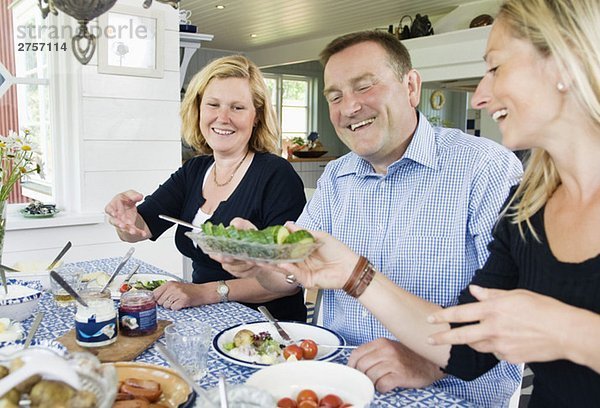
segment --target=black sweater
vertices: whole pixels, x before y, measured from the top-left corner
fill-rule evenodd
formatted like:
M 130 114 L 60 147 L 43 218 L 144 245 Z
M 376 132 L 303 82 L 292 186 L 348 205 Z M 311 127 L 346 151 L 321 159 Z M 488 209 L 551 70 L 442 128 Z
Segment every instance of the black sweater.
M 240 217 L 247 219 L 260 229 L 273 225 L 282 224 L 289 220 L 296 221 L 306 202 L 302 182 L 290 164 L 283 158 L 267 153 L 256 153 L 250 166 L 236 189 L 226 201 L 221 202 L 209 220 L 215 224 L 221 223 L 228 225 L 233 218 Z M 203 182 L 206 172 L 214 161 L 213 156 L 200 156 L 189 160 L 151 195 L 146 197 L 144 202 L 138 206 L 138 210 L 152 232 L 153 241 L 174 224 L 158 218 L 160 213 L 191 222 L 199 209 L 205 202 L 202 191 Z M 222 268 L 220 264 L 211 259 L 188 238 L 183 234 L 190 229 L 178 225 L 175 237 L 176 246 L 182 254 L 193 260 L 193 283 L 200 283 L 236 279 Z M 302 292 L 293 295 L 263 303 L 277 319 L 306 321 L 306 310 Z M 255 309 L 262 304 L 245 304 Z
M 495 229 L 493 241 L 489 244 L 490 256 L 483 268 L 476 273 L 472 282 L 483 287 L 506 289 L 522 288 L 552 297 L 573 306 L 600 313 L 600 254 L 581 263 L 567 263 L 557 260 L 549 247 L 544 228 L 544 207 L 530 219 L 541 241 L 537 241 L 526 228 L 526 240 L 522 240 L 517 226 L 504 217 Z M 534 373 L 533 391 L 528 407 L 585 407 L 600 406 L 600 375 L 589 368 L 566 360 L 560 360 L 543 363 L 528 363 Z M 483 374 L 499 361 L 490 353 L 479 353 L 467 346 L 452 346 L 450 359 L 445 371 L 458 377 L 469 380 Z M 465 288 L 459 299 L 460 304 L 476 301 Z M 514 313 L 527 313 L 527 310 L 515 310 Z M 600 348 L 600 338 L 596 345 Z

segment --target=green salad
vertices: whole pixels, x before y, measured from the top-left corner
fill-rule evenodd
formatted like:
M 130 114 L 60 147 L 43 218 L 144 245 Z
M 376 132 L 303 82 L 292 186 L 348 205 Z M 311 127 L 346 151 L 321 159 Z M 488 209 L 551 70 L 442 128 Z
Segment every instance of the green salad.
M 303 230 L 291 232 L 283 225 L 270 226 L 262 230 L 243 230 L 230 226 L 226 227 L 222 224 L 216 225 L 206 221 L 202 226 L 202 236 L 195 238 L 199 245 L 204 250 L 234 255 L 240 255 L 255 259 L 279 260 L 296 259 L 306 256 L 315 246 L 316 241 L 310 232 Z M 191 238 L 195 239 L 192 233 Z

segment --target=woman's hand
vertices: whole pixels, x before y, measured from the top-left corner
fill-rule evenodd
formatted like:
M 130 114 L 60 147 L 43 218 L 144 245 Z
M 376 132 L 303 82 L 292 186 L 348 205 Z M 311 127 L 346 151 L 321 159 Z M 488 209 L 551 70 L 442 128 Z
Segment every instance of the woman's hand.
M 136 204 L 143 199 L 143 195 L 133 190 L 129 190 L 125 192 L 117 194 L 105 207 L 105 212 L 108 216 L 108 222 L 116 228 L 118 233 L 122 240 L 129 242 L 134 242 L 146 239 L 150 237 L 151 233 L 145 222 L 139 214 L 137 210 Z
M 471 285 L 469 290 L 479 302 L 447 308 L 433 314 L 427 319 L 431 323 L 461 323 L 476 322 L 469 325 L 434 334 L 429 339 L 432 344 L 467 344 L 477 351 L 492 353 L 499 359 L 513 363 L 550 361 L 566 358 L 568 338 L 574 334 L 569 332 L 570 320 L 574 308 L 550 297 L 525 290 L 507 290 L 489 289 Z
M 344 244 L 325 232 L 317 231 L 309 231 L 322 245 L 313 252 L 302 262 L 291 264 L 283 264 L 277 265 L 277 270 L 283 270 L 288 276 L 293 275 L 297 282 L 308 288 L 338 289 L 342 288 L 350 276 L 360 257 Z M 285 226 L 292 232 L 302 229 L 292 223 L 288 222 Z
M 168 281 L 154 290 L 153 293 L 157 303 L 165 308 L 173 310 L 179 310 L 188 307 L 197 306 L 213 302 L 203 298 L 203 295 L 208 295 L 209 288 L 204 288 L 202 284 L 197 284 L 182 282 Z

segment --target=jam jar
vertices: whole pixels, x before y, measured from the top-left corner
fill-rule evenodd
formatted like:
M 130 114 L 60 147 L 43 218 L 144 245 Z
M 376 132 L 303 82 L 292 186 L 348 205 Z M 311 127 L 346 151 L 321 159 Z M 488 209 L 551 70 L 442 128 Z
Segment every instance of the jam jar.
M 157 317 L 156 302 L 151 291 L 147 290 L 131 290 L 121 295 L 119 310 L 119 322 L 121 334 L 128 336 L 141 336 L 153 333 L 157 328 Z
M 114 303 L 111 297 L 110 291 L 107 289 L 101 292 L 97 290 L 85 290 L 81 292 L 81 296 L 88 306 L 86 307 L 78 303 L 75 317 L 76 339 L 77 344 L 83 347 L 99 347 L 108 345 L 114 343 L 117 339 L 117 314 Z

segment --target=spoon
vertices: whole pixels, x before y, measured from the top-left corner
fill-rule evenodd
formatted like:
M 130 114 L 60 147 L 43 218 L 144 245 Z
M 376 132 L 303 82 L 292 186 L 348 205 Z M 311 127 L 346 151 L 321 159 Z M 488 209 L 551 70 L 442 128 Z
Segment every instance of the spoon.
M 80 304 L 85 307 L 88 307 L 88 305 L 74 289 L 56 272 L 51 270 L 50 275 L 52 279 L 53 279 L 69 294 Z
M 35 335 L 44 316 L 44 312 L 38 312 L 34 320 L 24 343 L 23 349 L 27 349 L 29 347 Z
M 57 256 L 46 269 L 47 270 L 52 270 L 58 263 L 70 248 L 71 248 L 72 244 L 69 240 L 67 243 L 60 252 Z

